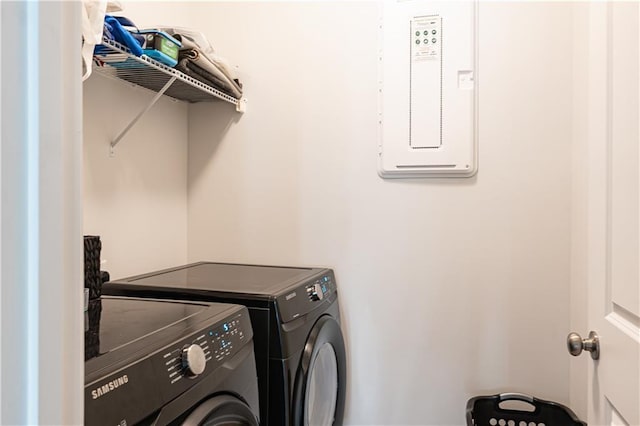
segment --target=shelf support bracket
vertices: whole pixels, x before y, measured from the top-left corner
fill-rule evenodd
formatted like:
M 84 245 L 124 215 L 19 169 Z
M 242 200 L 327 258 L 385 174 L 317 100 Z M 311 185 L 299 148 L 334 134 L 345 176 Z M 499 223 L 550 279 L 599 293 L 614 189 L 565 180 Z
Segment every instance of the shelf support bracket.
M 134 118 L 115 138 L 110 144 L 110 156 L 114 157 L 115 153 L 115 147 L 121 140 L 126 134 L 149 109 L 153 106 L 175 81 L 178 78 L 174 75 L 153 98 L 147 106 L 134 117 Z

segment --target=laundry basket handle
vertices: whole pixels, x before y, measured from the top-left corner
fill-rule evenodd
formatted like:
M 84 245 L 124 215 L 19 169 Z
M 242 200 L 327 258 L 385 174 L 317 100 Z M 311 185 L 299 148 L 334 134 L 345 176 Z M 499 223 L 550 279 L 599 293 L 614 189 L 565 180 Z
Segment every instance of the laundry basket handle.
M 533 405 L 535 404 L 535 398 L 529 395 L 520 393 L 501 393 L 499 396 L 499 401 L 502 402 L 502 401 L 517 400 L 527 402 Z
M 502 424 L 508 423 L 523 424 L 537 424 L 572 426 L 588 426 L 585 422 L 580 421 L 569 408 L 559 403 L 539 399 L 527 394 L 517 393 L 503 393 L 494 395 L 473 397 L 467 401 L 466 414 L 467 426 L 474 426 L 491 424 L 491 419 L 496 420 Z M 510 401 L 520 401 L 520 404 L 509 404 Z M 533 409 L 522 407 L 524 404 L 532 406 Z M 504 407 L 499 406 L 504 403 Z

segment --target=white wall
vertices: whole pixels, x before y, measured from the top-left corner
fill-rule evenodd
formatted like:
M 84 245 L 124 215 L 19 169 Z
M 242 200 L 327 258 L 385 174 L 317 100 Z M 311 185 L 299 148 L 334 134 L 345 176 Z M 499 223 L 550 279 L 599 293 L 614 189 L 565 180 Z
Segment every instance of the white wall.
M 347 424 L 464 424 L 464 402 L 472 395 L 502 391 L 522 391 L 568 404 L 569 361 L 564 341 L 569 325 L 572 105 L 572 6 L 564 3 L 482 3 L 480 9 L 479 133 L 480 169 L 475 179 L 382 181 L 376 174 L 376 71 L 377 5 L 369 2 L 239 3 L 185 3 L 184 8 L 192 8 L 191 25 L 204 30 L 218 50 L 241 65 L 249 111 L 239 118 L 219 104 L 200 104 L 189 107 L 188 261 L 201 259 L 294 265 L 329 265 L 336 269 L 350 358 Z
M 187 144 L 188 136 L 186 104 L 164 97 L 144 116 L 117 145 L 114 158 L 109 156 L 109 143 L 154 96 L 150 91 L 98 75 L 95 73 L 83 83 L 84 95 L 84 218 L 83 231 L 85 235 L 99 235 L 103 244 L 101 259 L 107 261 L 103 268 L 111 273 L 112 279 L 186 263 L 187 254 Z
M 108 142 L 151 97 L 146 91 L 95 76 L 85 83 L 85 203 L 84 232 L 102 235 L 107 268 L 116 277 L 200 259 L 333 266 L 337 271 L 350 357 L 350 393 L 347 419 L 350 424 L 461 424 L 465 399 L 474 394 L 504 390 L 520 390 L 568 403 L 568 362 L 563 343 L 568 327 L 571 104 L 571 9 L 567 4 L 482 4 L 480 12 L 480 171 L 476 179 L 459 181 L 380 181 L 375 172 L 376 118 L 375 69 L 377 7 L 372 3 L 224 3 L 164 4 L 162 8 L 140 10 L 144 5 L 126 4 L 128 14 L 140 25 L 169 22 L 203 29 L 221 53 L 241 65 L 250 111 L 239 117 L 225 104 L 201 104 L 190 107 L 187 127 L 187 106 L 163 98 L 120 144 L 115 158 L 108 158 Z M 189 138 L 189 214 L 187 219 L 187 143 Z M 532 22 L 544 22 L 545 32 L 532 31 Z M 187 259 L 187 221 L 190 228 Z

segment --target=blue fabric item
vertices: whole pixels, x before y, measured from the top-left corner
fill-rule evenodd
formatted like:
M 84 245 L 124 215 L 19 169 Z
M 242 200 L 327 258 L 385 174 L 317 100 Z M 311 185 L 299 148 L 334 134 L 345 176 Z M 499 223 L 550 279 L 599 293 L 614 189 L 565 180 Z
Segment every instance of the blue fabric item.
M 136 27 L 131 21 L 124 17 L 116 17 L 109 15 L 105 15 L 104 32 L 104 36 L 109 39 L 117 41 L 130 49 L 135 56 L 139 56 L 143 55 L 142 44 L 144 41 L 144 36 L 132 33 L 124 27 Z
M 129 32 L 138 42 L 140 46 L 144 46 L 145 41 L 145 37 L 144 35 L 131 20 L 123 16 L 113 16 L 113 18 L 117 20 L 121 25 L 123 27 L 129 27 L 136 30 L 134 31 L 130 29 Z

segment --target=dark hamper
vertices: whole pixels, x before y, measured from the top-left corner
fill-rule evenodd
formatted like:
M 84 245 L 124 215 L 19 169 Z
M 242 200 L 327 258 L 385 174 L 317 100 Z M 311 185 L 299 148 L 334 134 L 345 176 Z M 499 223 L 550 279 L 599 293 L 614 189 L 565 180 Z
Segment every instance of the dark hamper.
M 93 300 L 99 298 L 101 295 L 102 279 L 100 271 L 100 257 L 102 244 L 99 236 L 84 236 L 84 287 L 89 289 L 89 300 Z

